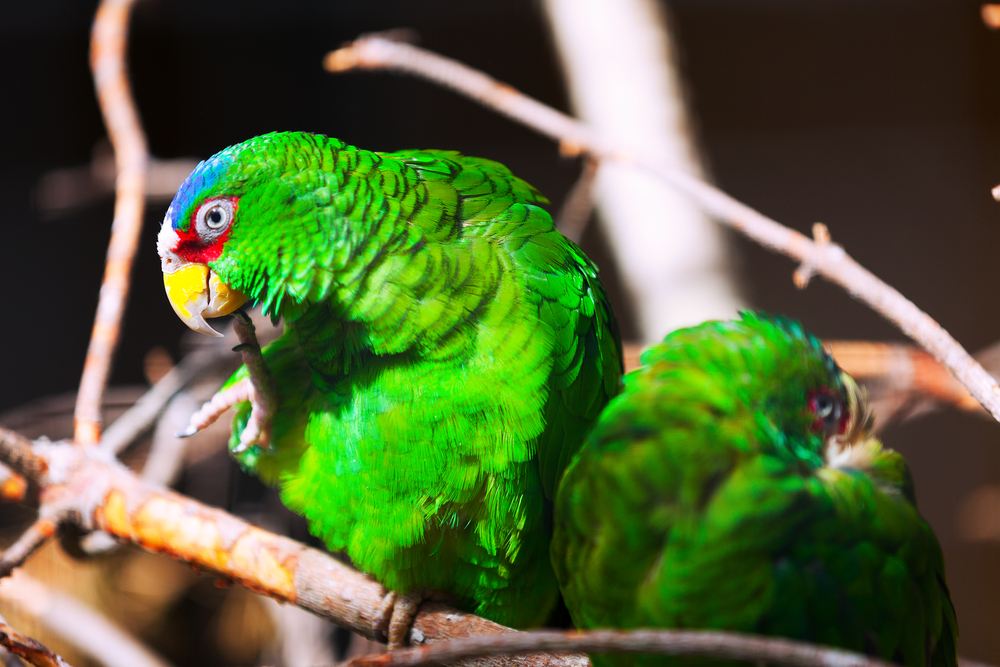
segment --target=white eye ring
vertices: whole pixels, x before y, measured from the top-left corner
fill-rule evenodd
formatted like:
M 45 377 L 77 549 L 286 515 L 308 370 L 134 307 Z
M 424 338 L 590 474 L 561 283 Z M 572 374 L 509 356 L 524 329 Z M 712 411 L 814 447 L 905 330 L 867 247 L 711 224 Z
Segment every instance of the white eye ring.
M 208 201 L 200 207 L 197 216 L 198 222 L 204 225 L 208 230 L 217 231 L 223 229 L 230 224 L 233 217 L 233 205 L 231 200 L 227 199 L 215 199 Z
M 821 419 L 825 419 L 831 415 L 834 411 L 834 402 L 832 398 L 825 396 L 818 396 L 816 399 L 816 414 Z

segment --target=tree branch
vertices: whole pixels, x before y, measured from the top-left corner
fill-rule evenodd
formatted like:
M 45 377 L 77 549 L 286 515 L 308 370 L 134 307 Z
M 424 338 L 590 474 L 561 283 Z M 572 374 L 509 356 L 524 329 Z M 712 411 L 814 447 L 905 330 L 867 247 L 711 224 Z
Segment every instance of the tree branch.
M 36 551 L 55 535 L 60 521 L 63 517 L 57 512 L 47 512 L 43 509 L 35 522 L 21 534 L 19 538 L 0 555 L 0 578 L 9 576 L 13 570 L 21 565 Z
M 107 667 L 169 667 L 166 662 L 98 611 L 75 598 L 46 585 L 22 571 L 18 571 L 12 576 L 0 582 L 0 599 L 17 607 L 85 654 Z
M 847 651 L 784 639 L 715 631 L 657 630 L 615 631 L 611 629 L 585 632 L 535 631 L 499 636 L 470 637 L 427 646 L 356 658 L 349 663 L 351 667 L 415 667 L 428 664 L 452 664 L 459 660 L 482 656 L 494 656 L 545 651 L 603 653 L 654 653 L 676 656 L 730 659 L 794 667 L 894 667 L 891 663 Z
M 100 446 L 106 452 L 119 456 L 138 440 L 141 435 L 151 428 L 172 398 L 179 392 L 200 377 L 216 371 L 224 371 L 231 365 L 230 373 L 240 366 L 240 355 L 234 353 L 232 347 L 240 340 L 230 326 L 221 338 L 208 338 L 197 334 L 203 340 L 178 363 L 174 366 L 130 408 L 109 426 L 102 436 Z M 276 339 L 283 328 L 268 325 L 270 321 L 256 309 L 248 312 L 258 331 L 258 338 L 262 346 Z
M 329 71 L 340 72 L 356 69 L 387 69 L 417 75 L 452 89 L 560 142 L 562 147 L 633 165 L 656 175 L 692 197 L 706 210 L 726 224 L 767 248 L 798 260 L 805 269 L 798 274 L 804 278 L 813 272 L 841 286 L 853 296 L 878 312 L 926 349 L 949 370 L 996 419 L 1000 421 L 1000 386 L 940 325 L 896 290 L 882 281 L 847 255 L 843 248 L 824 238 L 817 242 L 767 217 L 701 180 L 675 169 L 664 161 L 644 156 L 640 150 L 609 144 L 581 123 L 468 66 L 410 45 L 371 35 L 326 55 L 324 65 Z
M 19 633 L 4 622 L 0 621 L 0 644 L 12 653 L 22 658 L 30 664 L 36 667 L 71 667 L 68 663 L 36 640 Z
M 320 551 L 263 530 L 218 509 L 212 508 L 139 478 L 96 446 L 73 447 L 45 442 L 33 443 L 20 435 L 0 428 L 0 461 L 20 471 L 41 487 L 42 502 L 65 509 L 65 516 L 85 531 L 102 530 L 122 541 L 190 563 L 198 569 L 241 584 L 254 591 L 284 602 L 291 602 L 368 638 L 374 638 L 382 601 L 387 592 L 378 582 Z M 415 644 L 473 635 L 510 633 L 514 630 L 436 602 L 421 605 L 411 635 Z M 537 661 L 518 660 L 516 664 L 537 667 L 586 667 L 584 656 L 540 656 Z M 500 660 L 501 665 L 514 665 L 514 660 Z
M 148 155 L 146 142 L 134 104 L 125 66 L 128 21 L 134 0 L 103 0 L 97 11 L 91 35 L 91 65 L 98 99 L 114 151 L 117 170 L 115 211 L 100 297 L 77 399 L 74 440 L 81 444 L 93 444 L 99 442 L 101 427 L 101 399 L 110 370 L 112 358 L 120 336 L 120 323 L 128 296 L 131 266 L 138 244 L 145 202 L 145 184 Z
M 600 163 L 595 157 L 585 160 L 579 178 L 568 193 L 556 218 L 557 229 L 565 236 L 578 244 L 594 211 L 594 185 Z
M 0 460 L 17 473 L 35 481 L 41 480 L 47 472 L 48 465 L 45 459 L 34 452 L 32 441 L 16 432 L 0 427 Z

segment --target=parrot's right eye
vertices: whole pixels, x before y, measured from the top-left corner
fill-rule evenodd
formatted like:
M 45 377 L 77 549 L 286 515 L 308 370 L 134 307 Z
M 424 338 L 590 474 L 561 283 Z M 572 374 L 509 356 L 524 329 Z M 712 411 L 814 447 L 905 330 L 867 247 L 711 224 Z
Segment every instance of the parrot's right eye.
M 232 222 L 234 211 L 234 202 L 228 198 L 220 198 L 206 201 L 198 210 L 196 217 L 196 224 L 200 235 L 213 237 L 226 228 Z
M 841 400 L 824 387 L 818 391 L 810 392 L 808 399 L 809 408 L 815 418 L 814 429 L 818 431 L 824 431 L 829 435 L 842 432 L 845 421 L 846 413 L 842 404 Z

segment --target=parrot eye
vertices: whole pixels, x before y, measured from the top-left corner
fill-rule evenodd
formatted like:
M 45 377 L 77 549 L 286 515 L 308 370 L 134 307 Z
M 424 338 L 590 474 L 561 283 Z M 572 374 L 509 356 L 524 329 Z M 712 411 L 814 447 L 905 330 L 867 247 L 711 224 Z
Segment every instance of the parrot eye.
M 199 208 L 196 217 L 196 224 L 199 232 L 212 236 L 219 231 L 224 229 L 231 223 L 234 211 L 233 200 L 226 198 L 208 200 Z
M 809 408 L 815 418 L 814 429 L 825 432 L 829 435 L 839 433 L 843 425 L 844 408 L 840 399 L 831 394 L 828 389 L 824 388 L 818 391 L 810 392 L 809 399 Z
M 210 228 L 215 229 L 221 228 L 227 220 L 226 211 L 220 206 L 215 206 L 205 215 L 206 223 Z

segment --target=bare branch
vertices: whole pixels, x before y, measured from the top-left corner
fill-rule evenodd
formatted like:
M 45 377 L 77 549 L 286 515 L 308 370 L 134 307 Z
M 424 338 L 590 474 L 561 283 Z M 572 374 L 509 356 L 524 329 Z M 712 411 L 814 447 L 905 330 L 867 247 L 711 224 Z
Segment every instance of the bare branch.
M 142 434 L 150 429 L 171 398 L 199 376 L 220 367 L 234 359 L 235 355 L 229 350 L 205 345 L 194 350 L 168 372 L 125 413 L 114 422 L 102 436 L 100 444 L 101 449 L 115 455 L 119 455 L 137 440 Z
M 134 104 L 125 66 L 128 21 L 134 0 L 103 0 L 98 9 L 92 31 L 91 48 L 91 64 L 97 95 L 115 154 L 117 170 L 115 211 L 100 297 L 76 404 L 74 440 L 81 444 L 93 444 L 99 441 L 101 428 L 101 399 L 110 370 L 112 358 L 120 336 L 120 323 L 128 295 L 132 262 L 137 248 L 145 203 L 145 185 L 148 154 L 146 142 Z
M 195 568 L 244 585 L 255 592 L 304 608 L 368 638 L 375 638 L 381 603 L 387 592 L 379 583 L 322 552 L 263 530 L 218 509 L 212 508 L 141 479 L 96 446 L 72 447 L 44 442 L 33 444 L 22 436 L 0 429 L 0 461 L 12 466 L 19 461 L 40 459 L 42 464 L 24 468 L 34 473 L 28 477 L 42 487 L 42 498 L 55 506 L 67 508 L 68 520 L 77 523 L 84 531 L 103 530 L 120 540 L 191 563 Z M 515 632 L 505 627 L 436 602 L 421 605 L 412 628 L 412 642 L 429 643 L 462 636 Z M 579 656 L 574 660 L 564 657 L 549 658 L 537 663 L 518 661 L 521 666 L 583 667 Z M 490 661 L 491 665 L 514 665 L 512 660 Z
M 373 36 L 362 38 L 327 55 L 323 63 L 329 71 L 340 72 L 355 69 L 389 69 L 417 75 L 455 90 L 518 121 L 560 142 L 596 156 L 632 164 L 662 178 L 693 198 L 706 210 L 728 225 L 769 249 L 791 257 L 810 270 L 841 286 L 853 296 L 881 314 L 926 349 L 947 368 L 996 419 L 1000 420 L 1000 386 L 940 325 L 896 290 L 882 281 L 847 255 L 842 247 L 831 242 L 819 243 L 767 217 L 701 180 L 680 171 L 661 160 L 644 156 L 640 150 L 608 144 L 580 122 L 547 106 L 484 74 L 458 62 L 410 45 Z
M 203 375 L 216 372 L 233 372 L 239 365 L 240 355 L 234 353 L 232 346 L 242 341 L 233 329 L 228 328 L 223 338 L 209 338 L 199 335 L 199 344 L 157 381 L 155 385 L 109 427 L 102 436 L 100 446 L 106 452 L 119 456 L 133 444 L 152 426 L 173 396 Z M 265 345 L 278 337 L 283 327 L 268 326 L 269 319 L 255 309 L 247 313 L 255 325 L 261 345 Z
M 7 502 L 19 502 L 24 500 L 27 492 L 27 482 L 24 477 L 14 472 L 5 466 L 0 466 L 0 500 Z
M 96 661 L 110 667 L 168 667 L 166 662 L 113 622 L 93 608 L 62 592 L 46 585 L 22 571 L 18 571 L 11 577 L 0 583 L 0 600 L 11 603 Z
M 996 4 L 984 4 L 981 8 L 981 18 L 986 26 L 991 29 L 1000 29 L 1000 5 Z
M 631 631 L 597 630 L 588 632 L 566 631 L 533 631 L 500 636 L 472 637 L 372 656 L 363 656 L 350 661 L 351 667 L 414 667 L 427 664 L 451 664 L 459 660 L 480 656 L 491 656 L 544 651 L 604 653 L 653 653 L 677 656 L 718 658 L 797 667 L 892 667 L 891 663 L 847 651 L 784 639 L 715 631 L 661 630 L 639 630 Z
M 594 196 L 593 189 L 600 163 L 596 158 L 590 158 L 585 160 L 580 176 L 569 192 L 556 218 L 557 227 L 562 234 L 576 243 L 580 242 L 594 208 Z
M 0 644 L 10 652 L 22 658 L 30 664 L 36 667 L 70 667 L 69 663 L 37 641 L 19 633 L 4 622 L 0 622 Z
M 48 469 L 48 465 L 44 458 L 35 453 L 32 447 L 32 442 L 28 439 L 16 432 L 0 427 L 0 460 L 16 472 L 32 480 L 38 481 L 45 475 Z
M 36 551 L 55 535 L 60 521 L 63 517 L 59 512 L 48 512 L 42 511 L 35 522 L 25 530 L 17 540 L 0 555 L 0 579 L 9 576 L 13 570 L 21 565 Z

